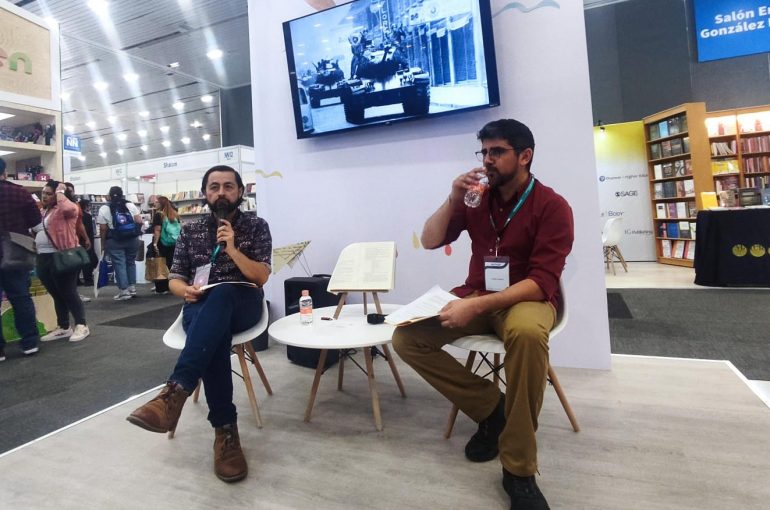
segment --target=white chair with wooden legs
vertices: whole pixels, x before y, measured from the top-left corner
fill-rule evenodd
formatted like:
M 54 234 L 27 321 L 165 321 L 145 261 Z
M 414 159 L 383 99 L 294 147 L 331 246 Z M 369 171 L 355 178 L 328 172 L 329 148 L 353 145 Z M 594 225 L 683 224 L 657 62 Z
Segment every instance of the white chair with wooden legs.
M 504 343 L 494 334 L 464 336 L 455 340 L 449 345 L 470 351 L 466 363 L 466 369 L 472 369 L 477 353 L 482 357 L 473 373 L 477 373 L 482 366 L 486 366 L 490 371 L 483 376 L 492 375 L 495 384 L 499 385 L 500 377 L 499 373 L 504 367 L 500 360 L 501 355 L 505 355 Z M 552 366 L 548 365 L 547 380 L 553 387 L 569 420 L 574 432 L 580 432 L 580 427 Z M 553 340 L 566 326 L 568 315 L 565 290 L 560 280 L 560 289 L 561 299 L 557 308 L 557 316 L 549 337 L 549 342 Z M 453 405 L 448 420 L 444 435 L 448 439 L 451 435 L 458 413 L 458 407 Z M 489 354 L 493 355 L 493 361 L 489 360 Z
M 618 244 L 623 236 L 623 231 L 622 218 L 618 217 L 608 218 L 602 230 L 602 238 L 605 267 L 607 270 L 611 266 L 613 275 L 616 274 L 614 264 L 616 260 L 620 262 L 625 272 L 628 272 L 627 264 L 621 252 Z
M 248 394 L 251 406 L 258 428 L 262 428 L 262 421 L 251 378 L 248 367 L 247 360 L 253 364 L 265 388 L 268 395 L 272 395 L 272 390 L 252 345 L 250 341 L 259 336 L 267 329 L 269 316 L 266 300 L 263 300 L 262 315 L 259 321 L 251 328 L 245 331 L 233 334 L 232 343 L 232 350 L 237 356 L 243 373 L 232 372 L 243 380 Z M 163 337 L 163 343 L 172 348 L 181 350 L 184 346 L 186 341 L 186 334 L 183 328 L 183 313 L 181 312 L 173 324 L 166 332 Z M 197 403 L 202 382 L 201 380 L 193 393 L 193 402 Z M 169 438 L 173 438 L 175 432 L 169 431 Z

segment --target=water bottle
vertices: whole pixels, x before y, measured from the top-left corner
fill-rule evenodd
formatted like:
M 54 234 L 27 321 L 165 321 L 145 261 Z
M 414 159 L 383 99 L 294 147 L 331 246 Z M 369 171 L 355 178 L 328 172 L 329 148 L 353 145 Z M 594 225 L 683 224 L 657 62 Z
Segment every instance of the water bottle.
M 481 203 L 482 197 L 489 184 L 488 178 L 485 174 L 481 174 L 477 184 L 467 190 L 464 199 L 465 205 L 470 208 L 477 208 Z
M 312 299 L 310 295 L 308 290 L 301 290 L 301 296 L 299 299 L 299 308 L 300 320 L 302 324 L 311 324 L 313 321 L 313 308 Z

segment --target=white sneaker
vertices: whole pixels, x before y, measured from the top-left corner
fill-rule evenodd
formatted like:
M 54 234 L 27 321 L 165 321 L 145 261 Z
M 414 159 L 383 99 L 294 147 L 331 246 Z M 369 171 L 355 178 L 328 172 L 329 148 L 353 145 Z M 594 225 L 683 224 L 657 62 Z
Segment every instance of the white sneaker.
M 74 342 L 80 341 L 84 339 L 90 335 L 90 331 L 87 325 L 79 324 L 74 327 L 74 333 L 70 336 L 69 341 Z
M 71 328 L 63 329 L 59 327 L 46 335 L 40 338 L 44 342 L 56 340 L 62 338 L 70 337 L 73 333 L 73 330 Z
M 128 290 L 129 293 L 131 297 L 136 297 L 137 293 L 136 288 L 134 285 L 129 285 Z
M 117 301 L 124 300 L 128 300 L 132 298 L 132 297 L 128 290 L 126 289 L 127 290 L 122 290 L 117 294 L 115 295 L 113 299 Z
M 83 295 L 79 295 L 80 300 L 85 303 L 92 301 L 90 300 L 92 299 L 88 297 Z

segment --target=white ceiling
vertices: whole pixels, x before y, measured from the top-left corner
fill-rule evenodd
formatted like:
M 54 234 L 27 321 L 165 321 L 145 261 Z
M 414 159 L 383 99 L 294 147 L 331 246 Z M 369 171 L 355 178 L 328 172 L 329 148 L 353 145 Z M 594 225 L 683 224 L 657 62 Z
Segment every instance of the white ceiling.
M 72 158 L 72 170 L 90 168 L 213 148 L 221 146 L 219 90 L 247 85 L 250 79 L 247 9 L 247 0 L 113 0 L 109 2 L 106 15 L 100 16 L 88 7 L 86 0 L 14 0 L 16 5 L 43 17 L 53 17 L 61 26 L 62 91 L 71 97 L 62 101 L 63 127 L 81 137 L 85 162 Z M 225 54 L 220 60 L 210 60 L 205 53 L 217 47 Z M 93 87 L 95 81 L 106 81 L 110 86 L 101 93 Z M 132 72 L 139 76 L 137 81 L 129 84 L 122 76 Z M 204 105 L 200 96 L 213 95 L 213 102 Z M 171 105 L 178 101 L 184 104 L 184 111 L 177 111 Z M 139 116 L 140 111 L 149 111 L 149 118 Z M 167 65 L 179 61 L 179 67 L 172 69 Z M 147 130 L 147 137 L 141 137 L 137 131 Z M 180 141 L 184 136 L 190 139 L 189 145 Z M 172 144 L 167 148 L 160 144 L 165 140 Z M 168 126 L 168 133 L 161 132 L 161 126 Z M 210 134 L 208 142 L 202 139 L 203 134 Z M 197 128 L 189 126 L 195 122 L 202 124 Z M 86 125 L 95 122 L 93 129 Z M 104 145 L 96 145 L 100 138 Z

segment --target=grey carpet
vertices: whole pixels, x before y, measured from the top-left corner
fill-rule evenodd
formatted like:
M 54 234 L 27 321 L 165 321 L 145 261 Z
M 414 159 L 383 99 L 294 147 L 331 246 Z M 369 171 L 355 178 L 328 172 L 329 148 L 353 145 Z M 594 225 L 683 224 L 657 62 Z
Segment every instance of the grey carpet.
M 631 319 L 610 316 L 611 349 L 613 353 L 708 359 L 729 360 L 749 379 L 770 381 L 770 294 L 767 290 L 731 289 L 622 289 L 609 292 L 620 296 L 630 312 Z
M 608 313 L 608 317 L 611 319 L 633 319 L 632 315 L 622 295 L 618 292 L 607 291 Z
M 155 309 L 145 312 L 117 319 L 102 323 L 102 325 L 130 328 L 139 328 L 161 330 L 165 331 L 171 326 L 177 317 L 181 308 L 180 304 L 176 304 L 171 306 Z

